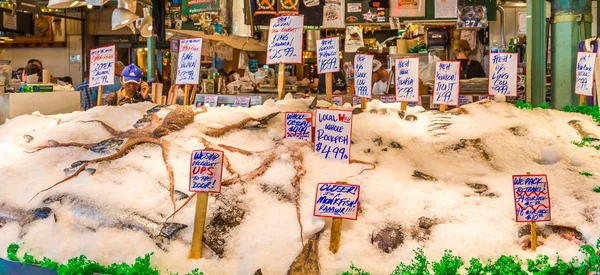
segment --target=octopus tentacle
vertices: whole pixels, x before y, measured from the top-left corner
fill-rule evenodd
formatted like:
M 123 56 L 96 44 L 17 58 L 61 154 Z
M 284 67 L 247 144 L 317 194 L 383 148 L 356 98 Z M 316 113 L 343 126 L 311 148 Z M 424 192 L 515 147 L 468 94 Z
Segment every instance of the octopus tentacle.
M 62 143 L 57 142 L 53 140 L 49 140 L 51 141 L 48 141 L 48 145 L 40 146 L 33 148 L 24 152 L 29 153 L 33 153 L 46 149 L 50 148 L 67 147 L 80 147 L 88 150 L 93 147 L 97 145 L 99 143 L 93 143 L 87 144 L 74 142 Z
M 172 218 L 181 210 L 198 194 L 196 193 L 194 193 L 188 197 L 180 207 L 175 209 L 173 213 L 164 220 L 167 221 Z
M 262 124 L 266 123 L 267 122 L 272 118 L 279 114 L 281 112 L 276 112 L 265 116 L 257 118 L 249 117 L 242 120 L 236 123 L 220 128 L 210 128 L 204 133 L 208 136 L 213 137 L 218 137 L 222 136 L 231 130 L 243 128 L 247 124 L 250 122 L 258 122 Z
M 303 167 L 303 163 L 304 157 L 301 151 L 294 147 L 293 152 L 291 157 L 294 162 L 293 163 L 296 173 L 293 179 L 292 184 L 295 190 L 295 201 L 296 211 L 298 223 L 300 227 L 300 233 L 301 241 L 304 245 L 303 234 L 303 228 L 300 211 L 301 209 L 300 203 L 301 191 L 300 184 L 302 179 L 306 173 L 306 171 Z
M 31 198 L 29 202 L 31 202 L 34 198 L 40 194 L 53 188 L 64 182 L 65 182 L 77 176 L 82 172 L 84 171 L 88 164 L 89 163 L 84 163 L 83 165 L 70 176 L 58 182 L 53 185 L 38 192 Z
M 359 175 L 366 171 L 374 170 L 376 168 L 376 164 L 371 162 L 362 161 L 360 160 L 351 159 L 350 162 L 350 164 L 360 164 L 369 165 L 370 167 L 371 168 L 366 168 L 362 170 L 356 175 Z
M 169 164 L 168 159 L 169 150 L 168 147 L 168 141 L 164 140 L 163 140 L 161 145 L 162 153 L 163 160 L 166 166 L 169 179 L 169 189 L 171 201 L 173 205 L 173 210 L 175 211 L 176 210 L 176 206 L 174 193 L 175 183 L 174 174 L 172 166 Z
M 258 168 L 246 174 L 228 179 L 222 182 L 222 185 L 226 186 L 238 183 L 245 182 L 249 181 L 262 175 L 269 169 L 274 161 L 277 157 L 277 154 L 274 149 L 267 157 L 259 166 Z
M 94 122 L 99 123 L 105 128 L 107 132 L 114 136 L 120 136 L 123 132 L 116 130 L 104 122 L 100 120 L 91 120 L 87 121 L 80 121 L 83 123 L 90 123 Z

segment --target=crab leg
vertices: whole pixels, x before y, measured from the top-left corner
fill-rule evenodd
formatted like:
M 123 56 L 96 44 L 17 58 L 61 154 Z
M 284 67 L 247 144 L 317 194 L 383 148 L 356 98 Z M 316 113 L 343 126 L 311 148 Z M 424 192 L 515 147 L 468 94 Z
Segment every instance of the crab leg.
M 75 177 L 81 173 L 85 168 L 88 164 L 96 163 L 113 160 L 120 158 L 127 154 L 131 149 L 137 145 L 145 143 L 149 143 L 156 144 L 160 145 L 160 141 L 156 139 L 147 137 L 142 137 L 140 138 L 134 138 L 130 139 L 123 145 L 119 151 L 112 155 L 100 158 L 89 160 L 83 161 L 82 167 L 81 167 L 72 175 L 47 188 L 42 190 L 35 194 L 31 200 L 41 193 L 49 190 L 54 187 L 71 179 Z
M 219 137 L 223 135 L 232 130 L 242 128 L 248 123 L 251 122 L 258 122 L 262 124 L 266 123 L 268 121 L 272 118 L 279 114 L 279 112 L 277 112 L 259 118 L 255 118 L 249 117 L 242 120 L 236 123 L 220 128 L 210 128 L 204 133 L 208 136 L 213 137 Z

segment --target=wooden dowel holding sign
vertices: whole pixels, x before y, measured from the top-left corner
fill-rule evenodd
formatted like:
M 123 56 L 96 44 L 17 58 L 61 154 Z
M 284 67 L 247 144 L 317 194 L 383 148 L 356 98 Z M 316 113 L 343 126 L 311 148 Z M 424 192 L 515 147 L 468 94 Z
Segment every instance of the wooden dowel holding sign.
M 531 247 L 532 251 L 536 251 L 537 247 L 537 227 L 536 222 L 531 222 L 530 225 L 530 229 L 531 235 L 530 233 L 531 239 Z M 531 175 L 530 171 L 525 174 L 530 175 Z
M 361 98 L 361 108 L 362 110 L 366 110 L 367 108 L 367 98 Z
M 101 106 L 103 103 L 103 96 L 102 98 L 103 92 L 103 86 L 99 86 L 98 89 L 97 102 L 97 106 Z
M 333 77 L 332 73 L 326 73 L 325 75 L 325 79 L 326 97 L 326 101 L 330 103 L 332 103 L 333 99 L 333 85 L 332 80 L 333 82 Z
M 281 63 L 279 64 L 278 77 L 278 99 L 280 100 L 284 99 L 285 93 L 285 63 Z
M 191 85 L 189 84 L 185 84 L 184 89 L 184 100 L 183 105 L 189 105 L 189 101 L 190 97 L 189 98 L 190 93 L 190 89 Z
M 343 220 L 340 218 L 333 218 L 333 220 L 331 228 L 331 233 L 329 250 L 333 253 L 335 254 L 338 252 L 340 245 L 341 240 L 342 222 Z
M 401 111 L 406 111 L 407 109 L 407 102 L 401 102 Z
M 579 105 L 581 106 L 585 104 L 586 104 L 587 98 L 587 96 L 581 95 L 579 97 L 580 101 L 579 99 Z
M 440 109 L 439 107 L 440 112 L 442 112 L 442 113 L 446 111 L 446 105 L 442 105 L 444 104 L 440 105 Z
M 191 248 L 189 255 L 189 259 L 198 259 L 202 257 L 202 248 L 203 246 L 202 241 L 204 232 L 204 228 L 206 217 L 207 208 L 208 200 L 208 193 L 198 193 L 197 195 L 194 224 L 193 234 Z
M 189 104 L 194 106 L 195 102 L 196 93 L 198 85 L 196 84 L 194 85 L 193 85 L 191 90 L 190 93 L 191 93 L 190 95 L 190 99 Z

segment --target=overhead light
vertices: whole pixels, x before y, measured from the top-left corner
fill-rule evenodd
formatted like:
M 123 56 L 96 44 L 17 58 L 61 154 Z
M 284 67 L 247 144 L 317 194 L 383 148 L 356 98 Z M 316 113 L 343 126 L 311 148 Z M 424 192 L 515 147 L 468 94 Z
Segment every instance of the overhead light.
M 92 9 L 93 7 L 93 5 L 87 5 L 88 10 L 89 9 Z
M 85 6 L 87 4 L 85 1 L 69 0 L 50 0 L 48 3 L 47 7 L 50 8 L 64 9 L 67 8 L 73 8 Z
M 136 1 L 132 0 L 118 0 L 118 7 L 113 11 L 112 16 L 112 30 L 116 30 L 124 27 L 128 25 L 133 23 L 139 16 L 135 14 L 136 8 Z M 132 30 L 134 33 L 136 31 Z
M 152 36 L 152 19 L 151 12 L 149 7 L 145 8 L 144 7 L 143 13 L 144 11 L 144 17 L 136 20 L 136 26 L 142 36 L 147 38 Z

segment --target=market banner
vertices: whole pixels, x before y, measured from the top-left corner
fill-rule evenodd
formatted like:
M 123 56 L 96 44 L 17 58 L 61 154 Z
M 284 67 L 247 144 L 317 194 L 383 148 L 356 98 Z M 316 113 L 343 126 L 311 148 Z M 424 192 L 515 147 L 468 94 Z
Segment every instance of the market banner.
M 90 55 L 89 88 L 101 86 L 110 85 L 114 84 L 115 67 L 116 53 L 115 49 L 115 45 L 110 45 L 112 46 L 103 47 L 91 50 Z
M 182 13 L 185 14 L 194 14 L 202 12 L 213 11 L 220 11 L 219 0 L 183 0 L 182 7 Z

